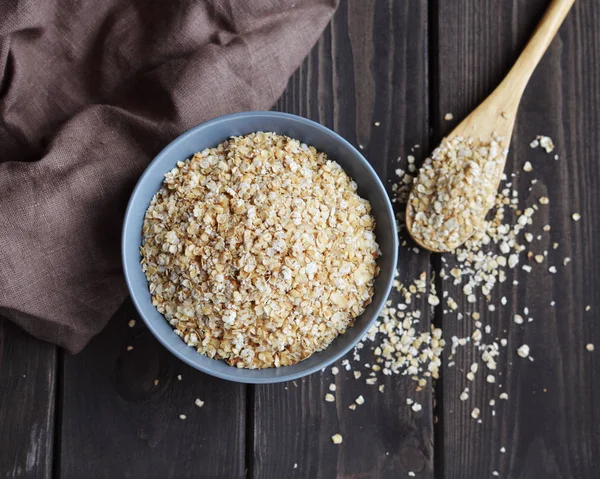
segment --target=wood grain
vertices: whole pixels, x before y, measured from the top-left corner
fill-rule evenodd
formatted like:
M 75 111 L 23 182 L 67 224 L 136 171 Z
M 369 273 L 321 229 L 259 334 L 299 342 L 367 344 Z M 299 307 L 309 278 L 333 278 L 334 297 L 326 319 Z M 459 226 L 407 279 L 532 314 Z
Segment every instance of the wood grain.
M 407 168 L 406 156 L 415 144 L 422 146 L 413 153 L 418 157 L 427 149 L 428 128 L 427 41 L 427 1 L 350 0 L 342 2 L 332 22 L 307 59 L 292 78 L 276 109 L 306 116 L 331 128 L 360 148 L 389 188 L 397 167 Z M 408 471 L 415 471 L 421 477 L 433 477 L 433 433 L 431 388 L 415 394 L 415 383 L 405 377 L 388 377 L 377 384 L 385 384 L 385 395 L 364 382 L 366 362 L 374 363 L 370 352 L 364 351 L 355 367 L 363 371 L 363 378 L 357 380 L 338 363 L 340 374 L 333 376 L 330 369 L 293 383 L 254 387 L 253 478 L 385 478 L 408 477 Z M 416 255 L 403 248 L 400 253 L 400 280 L 409 281 L 431 268 L 429 254 Z M 417 400 L 424 406 L 421 412 L 414 414 L 406 404 L 407 396 Z M 332 383 L 337 386 L 335 403 L 324 402 L 324 397 Z M 347 408 L 360 395 L 364 396 L 365 404 L 352 411 Z M 333 445 L 330 437 L 336 433 L 343 435 L 343 444 Z M 429 328 L 430 320 L 425 314 L 420 327 Z M 428 311 L 422 301 L 420 310 Z
M 65 355 L 63 366 L 62 425 L 61 429 L 60 478 L 185 478 L 200 477 L 229 479 L 245 477 L 245 387 L 208 376 L 189 367 L 169 353 L 151 334 L 136 315 L 131 304 L 127 302 L 110 322 L 107 328 L 89 344 L 81 354 L 74 356 Z M 200 409 L 194 403 L 197 397 L 206 402 Z M 131 317 L 137 320 L 133 329 L 127 326 Z M 185 420 L 179 419 L 181 414 L 186 416 Z
M 548 259 L 528 274 L 519 267 L 508 275 L 508 280 L 492 293 L 492 302 L 498 306 L 495 312 L 487 311 L 487 302 L 479 300 L 475 306 L 467 304 L 459 287 L 444 287 L 459 303 L 461 310 L 481 312 L 483 324 L 491 324 L 494 337 L 508 337 L 508 346 L 503 350 L 494 385 L 486 383 L 480 371 L 475 385 L 465 380 L 465 373 L 476 358 L 470 347 L 457 354 L 455 367 L 444 367 L 441 409 L 440 460 L 437 469 L 438 477 L 462 479 L 492 477 L 492 470 L 508 478 L 596 478 L 600 449 L 600 410 L 593 399 L 600 386 L 598 354 L 585 351 L 586 343 L 600 342 L 597 293 L 600 283 L 598 270 L 600 215 L 597 206 L 600 202 L 597 143 L 600 120 L 600 60 L 598 56 L 600 9 L 598 2 L 577 2 L 531 80 L 520 107 L 507 168 L 523 202 L 529 207 L 545 194 L 551 203 L 534 216 L 533 234 L 543 236 L 527 248 L 537 253 L 548 250 Z M 515 60 L 548 4 L 547 0 L 533 0 L 526 2 L 500 2 L 489 0 L 437 1 L 438 33 L 434 91 L 437 96 L 436 142 L 455 125 L 438 121 L 450 111 L 458 122 L 496 86 Z M 470 320 L 457 321 L 455 314 L 441 317 L 445 336 L 465 337 L 473 331 Z M 551 136 L 558 149 L 551 155 L 528 145 L 539 134 Z M 512 322 L 512 315 L 528 307 L 534 322 L 519 326 Z M 514 350 L 522 344 L 529 344 L 534 362 L 519 358 Z M 474 406 L 482 409 L 481 425 L 469 416 Z M 471 389 L 470 399 L 463 402 L 457 398 L 466 385 Z M 532 162 L 533 173 L 522 172 L 524 161 Z M 580 212 L 583 220 L 576 223 L 570 218 L 573 212 Z M 508 392 L 509 401 L 498 401 L 499 392 Z M 487 402 L 496 398 L 496 417 Z M 549 274 L 548 266 L 555 265 L 558 274 Z M 502 295 L 508 299 L 507 306 L 499 306 Z M 571 263 L 563 267 L 563 257 L 571 257 Z M 552 229 L 546 234 L 541 228 L 548 223 Z M 448 269 L 454 264 L 451 256 L 447 255 Z M 561 157 L 557 162 L 552 158 L 555 152 Z M 532 178 L 539 180 L 530 190 Z M 554 241 L 559 243 L 558 249 L 551 248 Z M 584 311 L 588 303 L 592 311 Z
M 55 396 L 57 387 L 56 366 L 57 347 L 35 339 L 7 320 L 0 318 L 0 477 L 13 478 L 52 478 L 53 465 Z

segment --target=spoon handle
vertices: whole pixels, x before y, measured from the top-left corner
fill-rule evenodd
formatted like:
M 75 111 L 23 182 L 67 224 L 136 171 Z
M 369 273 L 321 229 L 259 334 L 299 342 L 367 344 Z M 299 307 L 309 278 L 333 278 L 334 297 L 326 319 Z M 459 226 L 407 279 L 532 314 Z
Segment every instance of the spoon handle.
M 544 15 L 522 53 L 500 86 L 506 93 L 511 92 L 510 97 L 515 102 L 514 107 L 517 107 L 523 92 L 533 72 L 555 36 L 568 13 L 576 0 L 553 0 L 547 9 Z

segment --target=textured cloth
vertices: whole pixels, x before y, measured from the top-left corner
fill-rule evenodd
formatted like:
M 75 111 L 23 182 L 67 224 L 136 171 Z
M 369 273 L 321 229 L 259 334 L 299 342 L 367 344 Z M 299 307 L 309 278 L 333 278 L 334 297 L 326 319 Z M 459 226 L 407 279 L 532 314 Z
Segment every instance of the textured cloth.
M 119 248 L 122 219 L 130 191 L 150 160 L 173 138 L 192 127 L 211 118 L 238 111 L 270 108 L 284 89 L 288 79 L 316 41 L 335 10 L 337 0 L 44 0 L 0 1 L 0 315 L 10 318 L 35 336 L 77 352 L 102 328 L 126 297 Z

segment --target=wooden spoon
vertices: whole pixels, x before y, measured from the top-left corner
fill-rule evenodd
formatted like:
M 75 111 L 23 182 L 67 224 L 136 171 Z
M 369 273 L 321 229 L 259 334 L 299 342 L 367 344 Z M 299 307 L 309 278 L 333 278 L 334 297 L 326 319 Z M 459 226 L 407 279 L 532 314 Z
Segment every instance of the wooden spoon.
M 505 145 L 509 145 L 515 121 L 517 111 L 522 95 L 532 74 L 563 22 L 575 0 L 553 0 L 524 50 L 505 78 L 495 90 L 447 136 L 448 139 L 458 137 L 466 138 L 473 137 L 489 142 L 494 136 L 503 138 Z M 426 246 L 413 234 L 412 225 L 412 220 L 414 212 L 411 202 L 414 192 L 410 193 L 406 214 L 406 225 L 407 229 L 417 244 L 434 252 L 443 252 L 447 250 L 436 250 Z M 467 234 L 460 237 L 460 245 L 468 240 L 471 235 Z M 500 183 L 503 165 L 498 178 L 496 189 Z

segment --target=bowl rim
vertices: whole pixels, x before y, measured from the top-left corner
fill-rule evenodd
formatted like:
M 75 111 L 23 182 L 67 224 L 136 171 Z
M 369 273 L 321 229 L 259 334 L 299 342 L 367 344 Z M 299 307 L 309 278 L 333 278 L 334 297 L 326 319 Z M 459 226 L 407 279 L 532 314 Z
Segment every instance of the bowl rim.
M 281 112 L 256 110 L 235 113 L 222 116 L 204 122 L 186 131 L 169 142 L 148 164 L 139 178 L 129 198 L 124 217 L 121 235 L 121 255 L 123 271 L 129 295 L 139 315 L 155 338 L 173 355 L 195 369 L 218 378 L 238 383 L 253 384 L 269 384 L 283 382 L 297 379 L 307 376 L 324 369 L 348 354 L 365 335 L 379 316 L 390 294 L 397 266 L 399 241 L 395 217 L 391 201 L 383 183 L 375 170 L 358 149 L 340 135 L 327 127 L 315 121 L 293 114 Z M 385 214 L 389 216 L 392 229 L 392 257 L 388 259 L 394 266 L 392 273 L 380 286 L 383 290 L 381 302 L 376 307 L 371 318 L 354 340 L 350 341 L 348 345 L 324 361 L 299 372 L 270 377 L 258 378 L 239 376 L 240 371 L 256 371 L 249 369 L 231 367 L 232 374 L 219 372 L 196 362 L 176 351 L 164 336 L 144 314 L 140 303 L 133 291 L 132 280 L 128 265 L 129 259 L 126 246 L 127 234 L 131 227 L 133 206 L 150 172 L 152 165 L 161 161 L 176 145 L 187 138 L 195 135 L 198 131 L 219 123 L 223 123 L 236 118 L 264 117 L 285 118 L 319 129 L 337 142 L 350 149 L 365 167 L 370 171 L 380 192 L 384 196 L 386 208 Z M 281 370 L 291 366 L 282 366 L 276 369 Z

